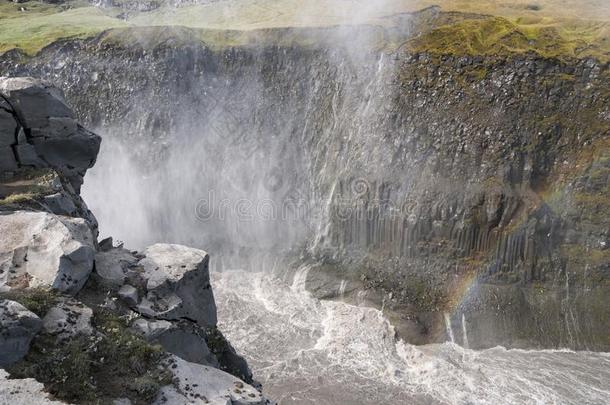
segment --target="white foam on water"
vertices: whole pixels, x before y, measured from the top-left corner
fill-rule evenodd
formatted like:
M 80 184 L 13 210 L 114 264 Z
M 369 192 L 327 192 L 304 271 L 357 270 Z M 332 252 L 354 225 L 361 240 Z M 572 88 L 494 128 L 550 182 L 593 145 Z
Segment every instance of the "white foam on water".
M 283 404 L 465 404 L 610 404 L 610 354 L 546 350 L 538 351 L 495 349 L 479 351 L 469 350 L 452 343 L 416 347 L 395 339 L 394 329 L 381 312 L 375 309 L 355 306 L 338 301 L 319 301 L 303 289 L 308 270 L 301 267 L 290 284 L 265 272 L 228 271 L 211 274 L 221 322 L 220 327 L 239 352 L 247 358 L 257 378 L 263 383 L 266 393 Z

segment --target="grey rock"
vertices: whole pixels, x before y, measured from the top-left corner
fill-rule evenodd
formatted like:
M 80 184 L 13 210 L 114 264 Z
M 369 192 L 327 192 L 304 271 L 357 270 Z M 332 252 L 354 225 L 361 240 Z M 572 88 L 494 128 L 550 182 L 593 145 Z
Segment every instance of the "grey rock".
M 44 204 L 49 208 L 49 210 L 55 214 L 59 215 L 74 216 L 77 212 L 77 207 L 73 200 L 70 196 L 65 193 L 61 192 L 46 196 L 43 199 Z
M 120 287 L 124 284 L 128 269 L 137 264 L 137 259 L 127 249 L 117 248 L 96 253 L 95 258 L 95 269 L 94 273 L 96 280 L 106 287 L 116 289 Z
M 41 158 L 38 154 L 34 146 L 29 144 L 21 144 L 16 146 L 15 145 L 15 150 L 20 167 L 21 166 L 29 166 L 38 168 L 47 167 L 47 165 Z
M 119 399 L 115 399 L 112 403 L 112 405 L 132 405 L 132 401 L 127 398 L 117 398 Z
M 258 390 L 235 377 L 218 369 L 199 364 L 191 363 L 174 356 L 170 360 L 170 369 L 174 375 L 176 385 L 163 387 L 153 405 L 168 404 L 177 405 L 188 404 L 202 404 L 206 403 L 236 405 L 257 405 L 272 404 L 272 402 L 265 398 Z
M 16 133 L 18 126 L 17 122 L 14 119 L 12 114 L 0 108 L 0 148 L 12 145 L 16 143 Z
M 249 383 L 253 383 L 253 374 L 248 364 L 244 358 L 238 354 L 230 343 L 217 328 L 207 330 L 207 341 L 213 344 L 212 350 L 216 359 L 217 359 L 221 369 Z
M 0 147 L 0 172 L 4 172 L 13 171 L 17 170 L 19 166 L 15 158 L 13 149 L 9 146 L 10 147 Z
M 0 369 L 0 405 L 55 405 L 66 404 L 65 402 L 53 400 L 49 398 L 49 394 L 44 391 L 44 385 L 31 378 L 25 379 L 10 379 L 8 373 L 4 370 Z
M 6 97 L 18 115 L 22 124 L 28 128 L 40 128 L 48 126 L 49 117 L 63 117 L 74 118 L 72 111 L 67 105 L 61 91 L 48 83 L 37 79 L 25 77 L 20 77 L 16 78 L 0 78 L 0 93 Z
M 90 336 L 93 331 L 91 324 L 91 319 L 93 315 L 92 309 L 73 299 L 68 298 L 64 298 L 61 302 L 49 310 L 43 319 L 43 328 L 45 332 L 55 336 L 60 340 L 67 340 L 78 335 Z
M 113 249 L 113 239 L 112 237 L 108 237 L 98 242 L 98 249 L 102 252 L 107 252 Z
M 58 216 L 49 213 L 16 211 L 11 213 L 0 213 L 0 246 L 0 290 L 42 286 L 48 286 L 66 293 L 75 294 L 82 288 L 93 268 L 95 250 L 91 230 L 84 219 Z
M 119 290 L 117 294 L 129 305 L 132 306 L 137 304 L 139 300 L 139 297 L 137 289 L 131 285 L 125 284 Z
M 0 300 L 0 367 L 5 367 L 22 359 L 28 353 L 32 338 L 41 330 L 42 322 L 40 318 L 15 301 L 5 300 Z
M 160 344 L 166 351 L 175 355 L 187 361 L 219 368 L 220 365 L 216 358 L 209 349 L 204 336 L 205 332 L 199 328 L 187 322 L 152 321 L 140 318 L 132 322 L 132 329 L 143 336 L 150 342 Z
M 210 350 L 203 336 L 203 332 L 191 327 L 184 325 L 172 327 L 159 335 L 153 340 L 158 343 L 168 352 L 174 354 L 184 360 L 189 362 L 207 365 L 212 367 L 219 368 L 220 364 L 214 355 Z
M 16 149 L 20 165 L 41 168 L 51 167 L 59 171 L 67 177 L 76 192 L 79 192 L 86 170 L 94 165 L 100 146 L 101 138 L 78 125 L 71 110 L 65 102 L 62 92 L 48 83 L 32 78 L 8 78 L 0 77 L 0 94 L 10 102 L 10 108 L 15 112 L 18 122 L 4 109 L 0 110 L 0 147 L 15 144 L 15 132 L 19 124 L 27 130 L 20 129 L 18 137 L 18 145 Z
M 131 328 L 136 332 L 143 335 L 147 340 L 151 341 L 155 339 L 160 335 L 173 328 L 172 322 L 163 320 L 149 320 L 142 318 L 138 318 L 132 323 Z
M 137 263 L 143 270 L 138 275 L 142 280 L 147 292 L 137 308 L 139 312 L 151 317 L 170 320 L 179 320 L 184 318 L 193 320 L 203 327 L 216 325 L 217 321 L 216 307 L 209 277 L 209 256 L 204 251 L 179 245 L 163 244 L 157 244 L 147 248 L 144 252 L 145 258 Z
M 44 160 L 51 167 L 55 168 L 74 180 L 73 185 L 77 192 L 82 184 L 82 179 L 87 169 L 94 165 L 100 146 L 101 139 L 93 133 L 79 126 L 77 131 L 64 138 L 56 137 L 46 139 L 42 142 L 36 144 L 36 151 Z
M 31 136 L 34 137 L 59 138 L 64 138 L 72 135 L 78 131 L 78 124 L 76 120 L 68 117 L 49 117 L 48 121 L 48 125 L 42 128 L 33 128 L 31 131 Z

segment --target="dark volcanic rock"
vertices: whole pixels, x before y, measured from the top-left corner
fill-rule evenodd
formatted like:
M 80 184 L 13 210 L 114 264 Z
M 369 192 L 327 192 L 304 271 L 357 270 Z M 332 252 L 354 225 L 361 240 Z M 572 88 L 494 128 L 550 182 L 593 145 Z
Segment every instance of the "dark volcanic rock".
M 18 361 L 27 354 L 32 339 L 42 327 L 42 322 L 39 317 L 34 314 L 18 303 L 13 301 L 0 299 L 0 367 L 4 368 L 9 365 Z
M 14 160 L 18 167 L 54 168 L 67 177 L 77 193 L 80 189 L 85 171 L 94 165 L 99 150 L 101 138 L 85 129 L 78 124 L 71 109 L 67 106 L 60 90 L 40 80 L 20 77 L 21 78 L 0 78 L 0 96 L 5 104 L 0 113 L 0 130 L 2 134 L 0 144 L 4 147 L 12 147 L 15 153 Z M 11 124 L 8 114 L 12 115 L 13 121 Z

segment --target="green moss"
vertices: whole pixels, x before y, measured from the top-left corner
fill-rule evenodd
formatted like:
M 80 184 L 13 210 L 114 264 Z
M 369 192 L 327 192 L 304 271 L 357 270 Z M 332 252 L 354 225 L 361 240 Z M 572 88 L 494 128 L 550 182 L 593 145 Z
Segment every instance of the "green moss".
M 12 378 L 34 378 L 44 383 L 47 390 L 59 398 L 83 401 L 92 401 L 95 397 L 95 387 L 90 379 L 91 369 L 91 363 L 87 349 L 90 343 L 88 338 L 82 336 L 68 342 L 61 346 L 57 345 L 54 338 L 48 335 L 39 335 L 33 342 L 26 359 L 8 368 Z
M 2 199 L 0 199 L 0 206 L 16 205 L 22 203 L 34 201 L 38 199 L 44 195 L 36 192 L 28 192 L 26 193 L 21 193 L 13 194 Z
M 407 47 L 413 51 L 444 55 L 501 55 L 534 53 L 546 58 L 576 58 L 593 57 L 603 61 L 610 60 L 610 44 L 608 40 L 608 23 L 587 22 L 555 23 L 550 25 L 525 23 L 521 20 L 510 20 L 502 17 L 486 16 L 468 16 L 464 15 L 452 22 L 434 29 L 408 42 Z
M 0 181 L 0 206 L 6 206 L 23 204 L 42 199 L 45 196 L 56 192 L 54 189 L 53 184 L 57 176 L 56 172 L 51 169 L 21 169 L 18 173 L 9 180 Z

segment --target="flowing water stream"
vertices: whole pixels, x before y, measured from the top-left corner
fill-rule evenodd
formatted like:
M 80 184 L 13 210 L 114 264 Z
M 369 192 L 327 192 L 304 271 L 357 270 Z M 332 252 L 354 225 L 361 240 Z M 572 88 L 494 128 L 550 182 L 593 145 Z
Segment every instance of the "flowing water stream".
M 230 340 L 247 359 L 268 395 L 282 404 L 588 404 L 610 404 L 610 354 L 582 352 L 544 350 L 540 351 L 508 350 L 501 347 L 480 351 L 468 350 L 452 343 L 438 345 L 414 346 L 395 339 L 393 328 L 381 312 L 375 309 L 355 306 L 338 301 L 319 301 L 303 289 L 308 267 L 301 267 L 294 276 L 281 274 L 271 263 L 266 271 L 227 270 L 213 273 L 213 284 L 219 312 L 220 326 Z

